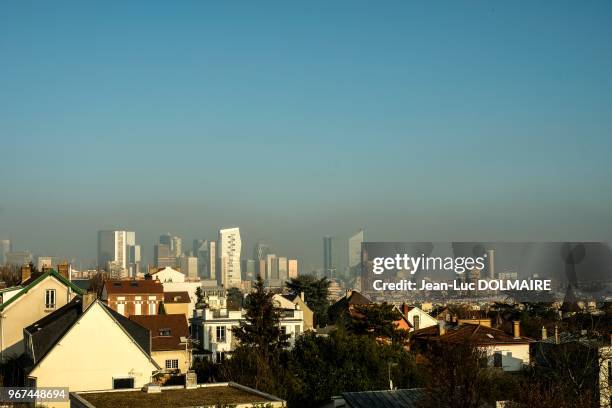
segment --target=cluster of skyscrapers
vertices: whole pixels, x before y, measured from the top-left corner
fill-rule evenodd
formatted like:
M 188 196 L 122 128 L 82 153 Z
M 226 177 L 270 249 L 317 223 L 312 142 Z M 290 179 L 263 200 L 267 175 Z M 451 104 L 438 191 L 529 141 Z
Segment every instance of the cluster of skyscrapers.
M 357 233 L 350 237 L 348 241 L 348 264 L 342 275 L 345 278 L 350 278 L 358 276 L 360 273 L 362 243 L 364 242 L 364 232 L 361 228 Z M 336 279 L 341 277 L 338 268 L 337 249 L 336 238 L 329 236 L 325 236 L 323 239 L 323 275 L 329 279 Z
M 191 249 L 183 251 L 182 239 L 169 233 L 161 235 L 158 242 L 154 245 L 153 268 L 161 268 L 170 267 L 178 269 L 190 279 L 199 280 L 216 280 L 218 284 L 227 287 L 239 287 L 242 281 L 251 281 L 259 274 L 270 287 L 283 286 L 286 280 L 298 276 L 298 264 L 296 259 L 291 259 L 271 253 L 269 246 L 262 242 L 256 243 L 254 251 L 254 259 L 241 259 L 242 241 L 239 227 L 219 230 L 218 240 L 195 239 Z M 98 231 L 98 267 L 119 278 L 136 276 L 140 270 L 141 257 L 140 246 L 136 244 L 135 233 L 130 231 L 111 231 Z

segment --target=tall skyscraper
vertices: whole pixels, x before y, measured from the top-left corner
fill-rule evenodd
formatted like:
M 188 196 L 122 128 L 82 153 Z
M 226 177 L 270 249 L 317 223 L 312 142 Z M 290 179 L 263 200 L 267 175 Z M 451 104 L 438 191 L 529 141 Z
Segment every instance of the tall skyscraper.
M 239 228 L 230 228 L 228 229 L 221 229 L 219 232 L 219 258 L 221 262 L 220 267 L 220 284 L 226 288 L 233 287 L 239 287 L 241 283 L 241 240 Z
M 288 262 L 288 277 L 289 279 L 298 277 L 298 263 L 296 259 L 289 259 Z
M 2 239 L 4 240 L 0 240 L 0 265 L 4 265 L 7 261 L 6 254 L 10 252 L 12 252 L 12 248 L 11 241 L 7 239 Z
M 154 254 L 155 266 L 159 268 L 170 267 L 175 267 L 177 260 L 171 253 L 169 246 L 165 244 L 158 244 L 154 246 Z
M 267 267 L 265 279 L 269 281 L 272 280 L 277 280 L 278 278 L 278 267 L 277 258 L 275 254 L 267 254 L 266 257 L 266 267 Z
M 190 256 L 181 256 L 180 261 L 180 271 L 188 278 L 195 280 L 197 280 L 198 276 L 198 258 Z
M 287 258 L 285 257 L 278 257 L 278 278 L 283 282 L 287 280 L 288 278 L 288 265 Z
M 269 245 L 262 241 L 258 241 L 255 246 L 254 249 L 254 259 L 255 261 L 259 261 L 263 259 L 266 259 L 266 256 L 270 253 L 270 249 Z
M 243 265 L 242 270 L 242 271 L 244 275 L 242 280 L 252 281 L 255 279 L 256 275 L 256 261 L 252 259 L 242 260 Z
M 98 232 L 98 266 L 106 271 L 111 272 L 111 270 L 120 277 L 125 277 L 129 275 L 130 252 L 136 252 L 131 247 L 135 247 L 135 232 L 131 231 L 107 230 L 102 230 Z
M 361 247 L 364 240 L 364 230 L 360 230 L 356 234 L 349 238 L 348 245 L 348 261 L 349 273 L 354 276 L 355 270 L 361 263 Z
M 324 275 L 329 279 L 333 279 L 336 275 L 336 268 L 334 256 L 333 257 L 334 247 L 333 238 L 330 236 L 325 236 L 323 239 L 323 251 Z
M 170 233 L 160 235 L 159 239 L 159 243 L 169 246 L 171 256 L 177 259 L 181 258 L 182 252 L 182 240 L 180 237 L 171 235 Z

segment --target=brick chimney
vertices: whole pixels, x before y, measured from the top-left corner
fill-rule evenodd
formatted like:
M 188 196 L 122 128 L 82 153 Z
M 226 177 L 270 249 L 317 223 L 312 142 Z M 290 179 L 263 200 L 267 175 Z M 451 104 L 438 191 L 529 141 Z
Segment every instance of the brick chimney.
M 84 294 L 82 298 L 82 310 L 84 313 L 86 309 L 95 301 L 97 297 L 95 293 L 91 292 L 87 292 L 89 293 Z
M 555 325 L 555 330 L 554 334 L 555 338 L 555 343 L 558 344 L 560 343 L 560 341 L 558 327 L 559 326 Z
M 542 341 L 543 341 L 547 339 L 547 330 L 545 326 L 542 326 L 542 332 L 541 330 L 542 335 L 541 333 Z
M 439 335 L 442 336 L 446 334 L 445 326 L 445 322 L 444 321 L 440 321 L 439 324 Z
M 57 269 L 58 273 L 68 280 L 70 280 L 70 264 L 69 264 L 66 262 L 62 263 L 57 265 Z
M 513 334 L 515 339 L 521 338 L 520 337 L 520 322 L 518 321 L 514 321 L 513 324 Z
M 21 266 L 21 281 L 22 283 L 29 279 L 31 276 L 31 269 L 30 265 L 25 265 Z

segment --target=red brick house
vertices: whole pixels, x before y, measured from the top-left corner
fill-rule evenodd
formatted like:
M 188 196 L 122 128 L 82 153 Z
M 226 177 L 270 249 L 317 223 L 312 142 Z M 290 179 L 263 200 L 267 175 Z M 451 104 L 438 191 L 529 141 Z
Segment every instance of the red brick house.
M 152 280 L 110 280 L 105 282 L 103 297 L 111 308 L 117 312 L 127 317 L 134 315 L 157 315 L 159 308 L 159 304 L 164 301 L 164 296 L 163 287 L 160 282 Z

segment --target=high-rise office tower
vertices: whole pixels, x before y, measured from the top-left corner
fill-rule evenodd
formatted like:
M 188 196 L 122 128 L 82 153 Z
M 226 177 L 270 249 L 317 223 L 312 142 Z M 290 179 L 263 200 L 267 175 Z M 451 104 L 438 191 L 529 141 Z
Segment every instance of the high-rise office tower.
M 159 243 L 169 246 L 170 253 L 174 258 L 179 259 L 182 254 L 182 240 L 180 237 L 171 235 L 170 233 L 160 235 L 159 239 Z
M 129 276 L 135 278 L 140 271 L 141 261 L 141 245 L 130 245 L 127 250 L 128 256 L 127 264 L 128 266 Z
M 323 239 L 323 250 L 324 276 L 330 279 L 334 278 L 336 275 L 336 269 L 335 260 L 333 255 L 334 249 L 333 238 L 330 236 L 325 236 Z
M 243 267 L 242 265 L 243 280 L 252 281 L 255 279 L 256 273 L 256 261 L 252 259 L 242 260 Z
M 266 259 L 266 256 L 270 253 L 270 249 L 269 245 L 262 241 L 258 241 L 255 246 L 254 249 L 254 260 L 258 261 L 264 259 Z
M 257 269 L 257 273 L 259 277 L 261 277 L 262 280 L 266 280 L 267 276 L 266 260 L 262 258 L 262 260 L 257 261 L 256 265 Z
M 349 238 L 348 245 L 348 262 L 349 272 L 351 276 L 355 276 L 356 271 L 361 264 L 361 247 L 364 240 L 364 230 L 360 230 L 356 234 Z
M 266 257 L 266 275 L 265 279 L 269 281 L 272 280 L 277 280 L 278 278 L 278 267 L 277 258 L 275 254 L 267 254 Z
M 198 239 L 193 241 L 194 256 L 198 258 L 198 276 L 202 279 L 216 279 L 216 260 L 217 256 L 216 251 L 216 242 L 206 240 Z
M 287 258 L 285 257 L 278 257 L 278 278 L 283 282 L 287 280 L 288 278 L 288 267 Z
M 129 264 L 131 247 L 135 246 L 135 232 L 131 231 L 107 230 L 98 231 L 98 266 L 103 269 L 109 272 L 113 271 L 119 277 L 126 277 L 129 273 Z
M 241 283 L 241 240 L 239 228 L 230 228 L 228 229 L 221 229 L 219 232 L 219 258 L 221 263 L 220 266 L 220 284 L 226 288 L 233 287 L 239 287 Z
M 188 278 L 195 280 L 197 280 L 198 276 L 198 258 L 190 256 L 182 256 L 180 259 L 180 271 Z
M 296 259 L 289 259 L 288 262 L 288 277 L 289 279 L 298 277 L 298 263 Z
M 176 258 L 171 254 L 170 247 L 165 244 L 156 244 L 154 247 L 154 255 L 155 263 L 156 267 L 160 268 L 169 267 L 176 267 Z
M 2 239 L 4 240 L 0 240 L 0 265 L 4 265 L 7 261 L 6 254 L 10 252 L 12 252 L 12 248 L 11 241 L 7 239 Z

